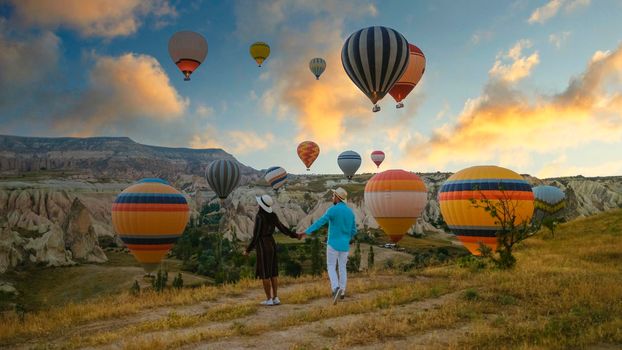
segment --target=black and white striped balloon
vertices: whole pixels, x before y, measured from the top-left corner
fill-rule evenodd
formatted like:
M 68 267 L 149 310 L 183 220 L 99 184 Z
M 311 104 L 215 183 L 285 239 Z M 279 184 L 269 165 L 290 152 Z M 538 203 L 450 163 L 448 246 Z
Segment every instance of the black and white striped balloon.
M 206 172 L 206 178 L 211 188 L 217 194 L 219 198 L 224 200 L 238 185 L 240 180 L 240 170 L 238 165 L 235 161 L 227 159 L 222 159 L 220 160 L 216 160 L 210 163 Z
M 342 49 L 342 64 L 347 74 L 354 83 L 375 105 L 373 111 L 381 110 L 376 103 L 384 97 L 404 73 L 408 65 L 409 55 L 408 42 L 401 34 L 393 29 L 381 26 L 374 26 L 362 29 L 354 33 L 346 40 Z

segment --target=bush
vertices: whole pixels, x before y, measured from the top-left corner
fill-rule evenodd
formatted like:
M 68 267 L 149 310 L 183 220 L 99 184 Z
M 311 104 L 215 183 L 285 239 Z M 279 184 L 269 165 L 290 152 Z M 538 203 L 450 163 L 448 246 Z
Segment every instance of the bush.
M 373 245 L 370 245 L 370 248 L 368 254 L 368 270 L 369 270 L 373 269 L 374 263 L 374 256 Z
M 135 296 L 139 295 L 140 293 L 140 286 L 137 280 L 135 280 L 130 290 L 130 293 Z
M 471 301 L 474 301 L 479 299 L 479 295 L 477 291 L 473 289 L 468 289 L 462 294 L 463 299 Z
M 180 273 L 178 273 L 176 277 L 174 279 L 172 283 L 172 285 L 175 289 L 179 289 L 183 288 L 183 281 L 182 274 Z
M 484 269 L 486 267 L 486 263 L 484 259 L 472 255 L 469 255 L 458 258 L 456 261 L 458 266 L 462 268 L 466 268 L 474 272 L 477 271 Z
M 166 287 L 168 279 L 168 272 L 166 271 L 158 270 L 158 271 L 155 277 L 152 281 L 152 285 L 153 289 L 157 292 L 162 292 Z
M 352 273 L 361 271 L 360 270 L 361 256 L 360 243 L 358 242 L 357 241 L 355 250 L 353 255 L 348 259 L 347 264 L 347 271 Z

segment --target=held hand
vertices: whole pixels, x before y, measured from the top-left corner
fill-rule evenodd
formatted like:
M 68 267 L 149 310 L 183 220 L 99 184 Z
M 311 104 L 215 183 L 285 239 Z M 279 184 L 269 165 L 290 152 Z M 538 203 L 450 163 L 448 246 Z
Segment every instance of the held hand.
M 304 238 L 306 235 L 304 232 L 301 232 L 296 235 L 298 235 L 298 239 L 300 240 Z

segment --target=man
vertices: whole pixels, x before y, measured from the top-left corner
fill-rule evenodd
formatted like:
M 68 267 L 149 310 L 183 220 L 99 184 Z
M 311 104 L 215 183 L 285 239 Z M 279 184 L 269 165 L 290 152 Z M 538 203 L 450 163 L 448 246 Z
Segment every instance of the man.
M 330 281 L 333 299 L 333 304 L 335 304 L 339 298 L 343 299 L 345 295 L 347 276 L 347 272 L 346 268 L 349 251 L 349 243 L 356 234 L 356 226 L 354 212 L 346 205 L 347 197 L 347 191 L 341 187 L 331 191 L 333 192 L 332 200 L 334 205 L 327 210 L 324 215 L 320 218 L 303 233 L 298 233 L 301 238 L 304 234 L 310 235 L 328 222 L 327 268 Z M 337 275 L 337 263 L 339 270 L 339 275 Z

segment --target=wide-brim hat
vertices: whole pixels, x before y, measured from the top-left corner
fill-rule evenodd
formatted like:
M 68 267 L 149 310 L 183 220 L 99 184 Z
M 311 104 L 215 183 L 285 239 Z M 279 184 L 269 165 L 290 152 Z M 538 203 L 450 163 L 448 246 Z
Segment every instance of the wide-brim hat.
M 347 197 L 348 195 L 346 190 L 340 187 L 335 190 L 332 190 L 331 188 L 332 193 L 338 197 L 341 201 L 346 202 L 347 202 Z
M 272 197 L 266 194 L 264 194 L 264 195 L 256 197 L 257 202 L 261 208 L 265 210 L 266 212 L 271 213 L 273 212 L 272 205 L 273 205 L 273 201 Z

